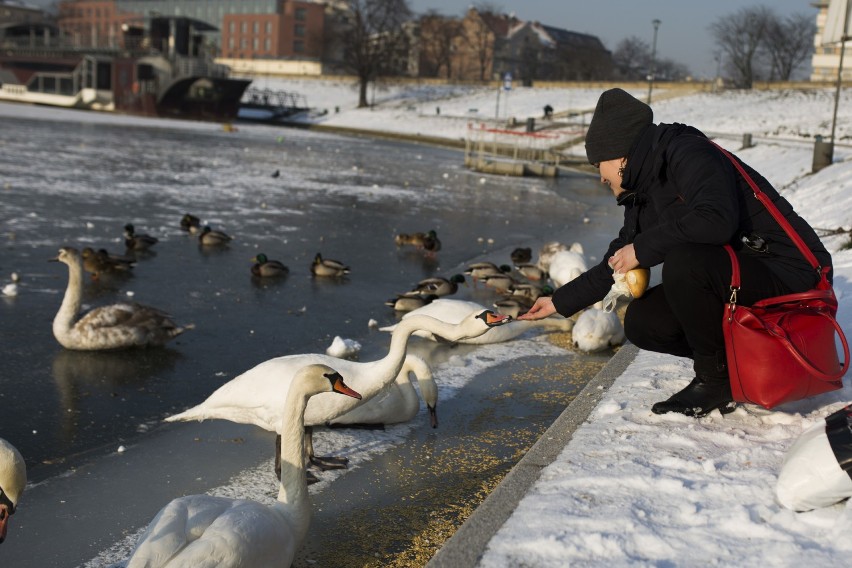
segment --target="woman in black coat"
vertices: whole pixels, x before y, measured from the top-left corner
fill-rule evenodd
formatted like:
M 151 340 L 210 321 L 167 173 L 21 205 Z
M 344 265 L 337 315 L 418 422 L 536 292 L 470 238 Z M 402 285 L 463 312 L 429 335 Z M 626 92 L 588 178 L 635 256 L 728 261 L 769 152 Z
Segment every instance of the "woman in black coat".
M 642 349 L 693 358 L 695 377 L 684 389 L 652 407 L 654 413 L 676 412 L 698 417 L 718 408 L 723 414 L 734 410 L 727 368 L 722 322 L 723 309 L 730 296 L 731 263 L 723 245 L 730 244 L 735 250 L 740 264 L 742 283 L 737 302 L 747 306 L 767 297 L 810 290 L 820 278 L 759 200 L 754 198 L 748 184 L 727 157 L 697 129 L 681 124 L 654 124 L 652 108 L 620 89 L 611 89 L 600 95 L 586 138 L 587 160 L 600 169 L 601 181 L 611 188 L 618 204 L 625 207 L 623 228 L 609 246 L 600 264 L 556 290 L 552 297 L 542 297 L 522 319 L 540 319 L 557 312 L 566 317 L 604 298 L 613 283 L 612 271 L 623 273 L 640 266 L 648 268 L 662 264 L 662 282 L 629 304 L 625 316 L 625 334 L 630 341 Z M 746 171 L 783 214 L 823 266 L 831 266 L 831 258 L 814 231 L 760 174 L 741 162 Z

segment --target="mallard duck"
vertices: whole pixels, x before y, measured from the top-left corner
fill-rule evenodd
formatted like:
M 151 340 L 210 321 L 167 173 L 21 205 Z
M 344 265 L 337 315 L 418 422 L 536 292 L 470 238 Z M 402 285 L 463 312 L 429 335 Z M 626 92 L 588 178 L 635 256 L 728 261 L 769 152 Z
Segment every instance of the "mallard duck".
M 423 241 L 426 237 L 426 233 L 417 232 L 419 233 L 402 233 L 395 235 L 394 239 L 395 243 L 398 247 L 403 246 L 408 246 L 423 247 Z
M 532 257 L 532 251 L 530 247 L 519 248 L 520 247 L 515 249 L 511 252 L 510 256 L 512 263 L 516 265 L 521 264 L 525 264 L 530 262 Z
M 546 280 L 549 276 L 547 271 L 535 264 L 529 263 L 524 263 L 520 264 L 516 264 L 515 269 L 526 278 L 531 281 L 539 282 L 538 281 Z
M 437 235 L 436 231 L 430 230 L 426 235 L 426 236 L 423 240 L 422 249 L 426 251 L 428 255 L 433 255 L 442 249 L 442 244 L 440 240 Z
M 101 248 L 96 251 L 90 247 L 85 247 L 81 252 L 84 270 L 92 275 L 92 278 L 97 278 L 103 274 L 129 274 L 136 262 L 135 260 L 130 257 L 110 254 L 106 249 Z
M 391 307 L 396 311 L 405 312 L 409 312 L 424 306 L 439 297 L 434 294 L 422 294 L 409 292 L 405 294 L 400 294 L 384 303 L 388 306 Z
M 551 295 L 554 291 L 552 287 L 548 285 L 539 286 L 538 284 L 528 283 L 516 283 L 511 287 L 509 291 L 513 296 L 524 297 L 529 299 L 534 302 L 539 297 L 543 295 Z
M 0 437 L 0 544 L 6 539 L 9 519 L 15 512 L 26 485 L 26 467 L 25 462 L 19 451 L 9 442 Z
M 471 277 L 475 283 L 487 276 L 492 275 L 506 274 L 511 272 L 512 268 L 508 265 L 502 265 L 498 266 L 492 262 L 484 261 L 471 264 L 465 269 L 464 274 Z
M 82 260 L 79 251 L 71 247 L 63 247 L 56 258 L 50 260 L 65 263 L 69 270 L 69 281 L 62 303 L 53 321 L 53 333 L 58 342 L 67 349 L 84 350 L 108 350 L 135 347 L 160 346 L 194 326 L 193 325 L 179 326 L 165 313 L 157 309 L 135 303 L 124 302 L 94 308 L 77 319 L 80 311 L 82 292 Z
M 144 251 L 149 249 L 159 241 L 157 238 L 146 234 L 136 234 L 133 224 L 129 223 L 125 225 L 124 230 L 125 245 L 128 250 L 139 251 Z
M 200 232 L 201 226 L 200 219 L 196 216 L 189 213 L 185 213 L 180 221 L 180 225 L 181 229 L 190 233 L 193 234 Z
M 439 296 L 443 296 L 455 294 L 458 290 L 458 284 L 466 282 L 464 275 L 457 274 L 448 279 L 438 276 L 427 278 L 420 281 L 416 286 L 413 291 L 423 294 L 433 294 Z
M 517 283 L 510 274 L 503 273 L 497 274 L 487 275 L 482 278 L 483 283 L 487 286 L 501 293 L 508 293 L 511 288 Z
M 511 317 L 515 320 L 519 316 L 527 312 L 531 308 L 535 301 L 527 297 L 523 296 L 509 295 L 511 296 L 506 296 L 494 302 L 494 306 L 498 311 L 500 313 Z
M 311 271 L 314 276 L 329 277 L 341 277 L 350 273 L 350 268 L 341 262 L 336 260 L 323 258 L 319 251 L 315 256 L 311 267 Z
M 212 229 L 209 225 L 205 225 L 198 237 L 199 243 L 204 246 L 226 246 L 232 239 L 232 237 L 221 231 Z
M 260 253 L 250 260 L 254 263 L 251 268 L 251 273 L 257 277 L 277 277 L 289 275 L 289 268 L 279 261 L 268 259 L 264 253 Z
M 439 251 L 441 248 L 441 242 L 435 230 L 430 230 L 427 232 L 407 233 L 397 234 L 395 237 L 395 242 L 397 246 L 402 246 L 409 245 L 426 251 L 432 253 Z
M 355 404 L 362 396 L 346 385 L 342 376 L 331 367 L 324 365 L 304 365 L 292 377 L 290 389 L 273 401 L 279 419 L 274 428 L 281 435 L 280 475 L 277 501 L 270 506 L 250 500 L 215 496 L 204 494 L 179 497 L 164 507 L 151 522 L 135 548 L 127 564 L 127 568 L 216 566 L 220 568 L 290 566 L 309 530 L 311 511 L 305 469 L 304 434 L 306 409 L 311 401 L 326 393 L 332 398 L 351 398 Z

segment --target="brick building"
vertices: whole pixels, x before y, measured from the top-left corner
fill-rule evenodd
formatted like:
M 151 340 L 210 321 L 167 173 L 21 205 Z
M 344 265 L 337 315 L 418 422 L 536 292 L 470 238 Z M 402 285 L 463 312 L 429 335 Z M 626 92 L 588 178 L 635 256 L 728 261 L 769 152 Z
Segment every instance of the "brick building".
M 253 13 L 229 14 L 224 16 L 221 29 L 221 57 L 228 59 L 262 59 L 305 58 L 320 59 L 323 50 L 324 10 L 323 4 L 293 0 L 281 0 L 278 11 L 274 13 L 257 14 Z

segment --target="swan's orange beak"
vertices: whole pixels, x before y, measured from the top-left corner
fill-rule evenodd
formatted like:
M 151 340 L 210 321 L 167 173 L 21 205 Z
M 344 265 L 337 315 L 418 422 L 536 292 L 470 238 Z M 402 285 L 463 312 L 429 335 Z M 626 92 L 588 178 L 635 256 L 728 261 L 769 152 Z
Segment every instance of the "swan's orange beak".
M 331 376 L 327 375 L 333 382 L 333 391 L 342 394 L 358 399 L 362 399 L 362 395 L 355 391 L 346 385 L 342 377 L 339 373 L 335 373 L 335 374 Z
M 488 327 L 494 327 L 502 325 L 511 321 L 512 317 L 507 315 L 497 314 L 489 310 L 486 310 L 477 316 L 478 318 L 483 320 Z

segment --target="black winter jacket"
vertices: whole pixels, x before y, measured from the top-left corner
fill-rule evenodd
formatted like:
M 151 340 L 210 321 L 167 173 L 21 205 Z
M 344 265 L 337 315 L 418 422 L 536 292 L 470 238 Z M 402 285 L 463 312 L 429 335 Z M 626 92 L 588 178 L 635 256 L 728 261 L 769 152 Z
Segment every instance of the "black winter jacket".
M 624 223 L 617 238 L 611 242 L 600 263 L 554 292 L 553 301 L 557 312 L 567 317 L 603 298 L 613 284 L 612 271 L 606 263 L 616 250 L 632 242 L 640 265 L 648 268 L 661 264 L 670 250 L 684 243 L 730 245 L 741 253 L 754 255 L 766 262 L 772 272 L 792 289 L 802 291 L 813 288 L 819 277 L 763 205 L 755 198 L 748 184 L 731 163 L 701 132 L 690 126 L 676 123 L 651 125 L 640 135 L 629 153 L 622 186 L 626 191 L 619 196 L 618 204 L 624 206 Z M 760 174 L 740 161 L 744 168 L 800 235 L 822 266 L 831 266 L 831 258 L 814 231 Z M 743 245 L 747 239 L 752 246 Z

